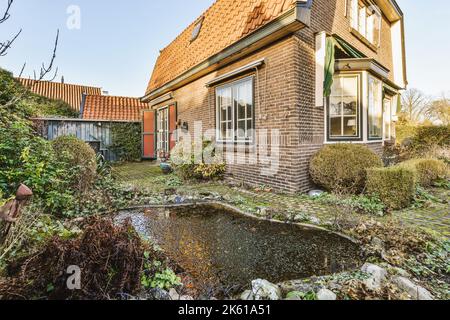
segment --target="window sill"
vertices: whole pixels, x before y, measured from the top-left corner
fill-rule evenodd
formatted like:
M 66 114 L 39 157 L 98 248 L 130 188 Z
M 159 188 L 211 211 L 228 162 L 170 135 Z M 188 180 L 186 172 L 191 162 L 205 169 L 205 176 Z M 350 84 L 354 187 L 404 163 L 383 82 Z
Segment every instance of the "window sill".
M 353 28 L 350 29 L 351 34 L 357 38 L 368 47 L 373 51 L 376 53 L 378 52 L 378 47 L 373 44 L 366 38 L 357 30 Z

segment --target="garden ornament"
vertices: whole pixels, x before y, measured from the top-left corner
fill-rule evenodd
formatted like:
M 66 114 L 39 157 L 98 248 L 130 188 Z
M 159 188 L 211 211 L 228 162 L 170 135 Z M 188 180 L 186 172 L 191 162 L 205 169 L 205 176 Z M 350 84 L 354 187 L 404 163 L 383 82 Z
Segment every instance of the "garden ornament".
M 21 184 L 16 193 L 15 198 L 7 202 L 4 206 L 0 207 L 0 221 L 2 220 L 8 223 L 12 223 L 16 222 L 20 214 L 21 209 L 32 196 L 33 194 L 31 190 L 26 185 Z

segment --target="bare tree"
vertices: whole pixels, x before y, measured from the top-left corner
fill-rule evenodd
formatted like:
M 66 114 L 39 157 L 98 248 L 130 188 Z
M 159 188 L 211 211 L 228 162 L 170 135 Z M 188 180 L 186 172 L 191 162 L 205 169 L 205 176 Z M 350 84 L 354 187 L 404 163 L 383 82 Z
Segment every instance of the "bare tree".
M 38 72 L 35 70 L 33 71 L 34 75 L 34 80 L 40 81 L 44 80 L 50 74 L 51 74 L 54 67 L 54 63 L 56 58 L 56 54 L 59 41 L 59 28 L 57 32 L 50 60 L 47 65 L 43 62 Z M 22 32 L 22 28 L 12 39 L 0 43 L 0 57 L 6 55 L 8 50 L 20 35 Z M 13 104 L 22 99 L 27 92 L 31 89 L 31 84 L 26 87 L 20 92 L 10 101 L 2 107 L 6 107 Z M 13 4 L 14 0 L 8 0 L 6 8 L 3 15 L 0 19 L 0 25 L 6 21 L 10 18 L 10 11 Z M 57 67 L 53 75 L 48 81 L 53 81 L 57 77 L 58 71 Z M 25 62 L 22 67 L 20 72 L 19 77 L 21 77 L 25 70 L 27 64 Z
M 12 39 L 1 42 L 0 43 L 0 56 L 5 56 L 12 45 L 17 39 L 20 35 L 22 31 L 22 29 L 20 29 L 12 38 Z M 8 0 L 6 9 L 5 10 L 3 15 L 0 19 L 0 24 L 1 24 L 7 21 L 10 17 L 10 10 L 12 6 L 13 2 L 13 0 Z
M 426 115 L 426 110 L 429 103 L 429 99 L 424 93 L 417 89 L 412 88 L 406 91 L 402 94 L 402 112 L 410 122 L 417 123 L 424 119 Z
M 450 125 L 450 99 L 443 93 L 441 97 L 431 102 L 427 107 L 425 113 L 430 120 L 435 123 L 440 123 L 444 125 Z

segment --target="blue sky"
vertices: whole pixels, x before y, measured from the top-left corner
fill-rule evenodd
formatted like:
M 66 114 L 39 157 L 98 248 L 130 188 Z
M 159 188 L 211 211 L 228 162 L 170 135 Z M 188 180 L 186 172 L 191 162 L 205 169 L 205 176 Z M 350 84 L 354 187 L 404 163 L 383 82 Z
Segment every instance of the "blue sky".
M 95 0 L 15 0 L 9 21 L 0 27 L 0 40 L 7 39 L 13 33 L 23 28 L 22 34 L 6 57 L 0 57 L 0 66 L 16 73 L 20 71 L 23 63 L 27 61 L 27 67 L 23 76 L 33 75 L 33 69 L 39 69 L 40 64 L 49 59 L 56 31 L 59 27 L 61 34 L 56 63 L 60 71 L 58 76 L 64 75 L 66 82 L 99 86 L 115 95 L 138 96 L 143 95 L 159 50 L 163 48 L 208 7 L 212 4 L 213 0 L 131 0 L 127 1 Z M 408 74 L 411 87 L 416 87 L 429 94 L 437 95 L 443 92 L 450 92 L 450 64 L 447 57 L 450 52 L 450 42 L 447 35 L 450 28 L 450 0 L 440 0 L 416 1 L 410 0 L 397 0 L 406 15 Z M 67 8 L 72 5 L 77 5 L 81 10 L 81 29 L 67 29 Z M 0 8 L 6 4 L 7 0 L 0 0 Z

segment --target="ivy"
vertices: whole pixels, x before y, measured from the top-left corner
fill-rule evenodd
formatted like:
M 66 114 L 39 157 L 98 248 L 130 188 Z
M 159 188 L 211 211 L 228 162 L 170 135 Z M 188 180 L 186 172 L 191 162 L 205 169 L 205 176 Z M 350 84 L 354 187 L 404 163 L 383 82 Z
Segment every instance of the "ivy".
M 109 149 L 118 156 L 118 160 L 123 162 L 127 162 L 140 161 L 142 155 L 141 148 L 141 127 L 139 123 L 114 123 L 111 125 L 112 143 Z

